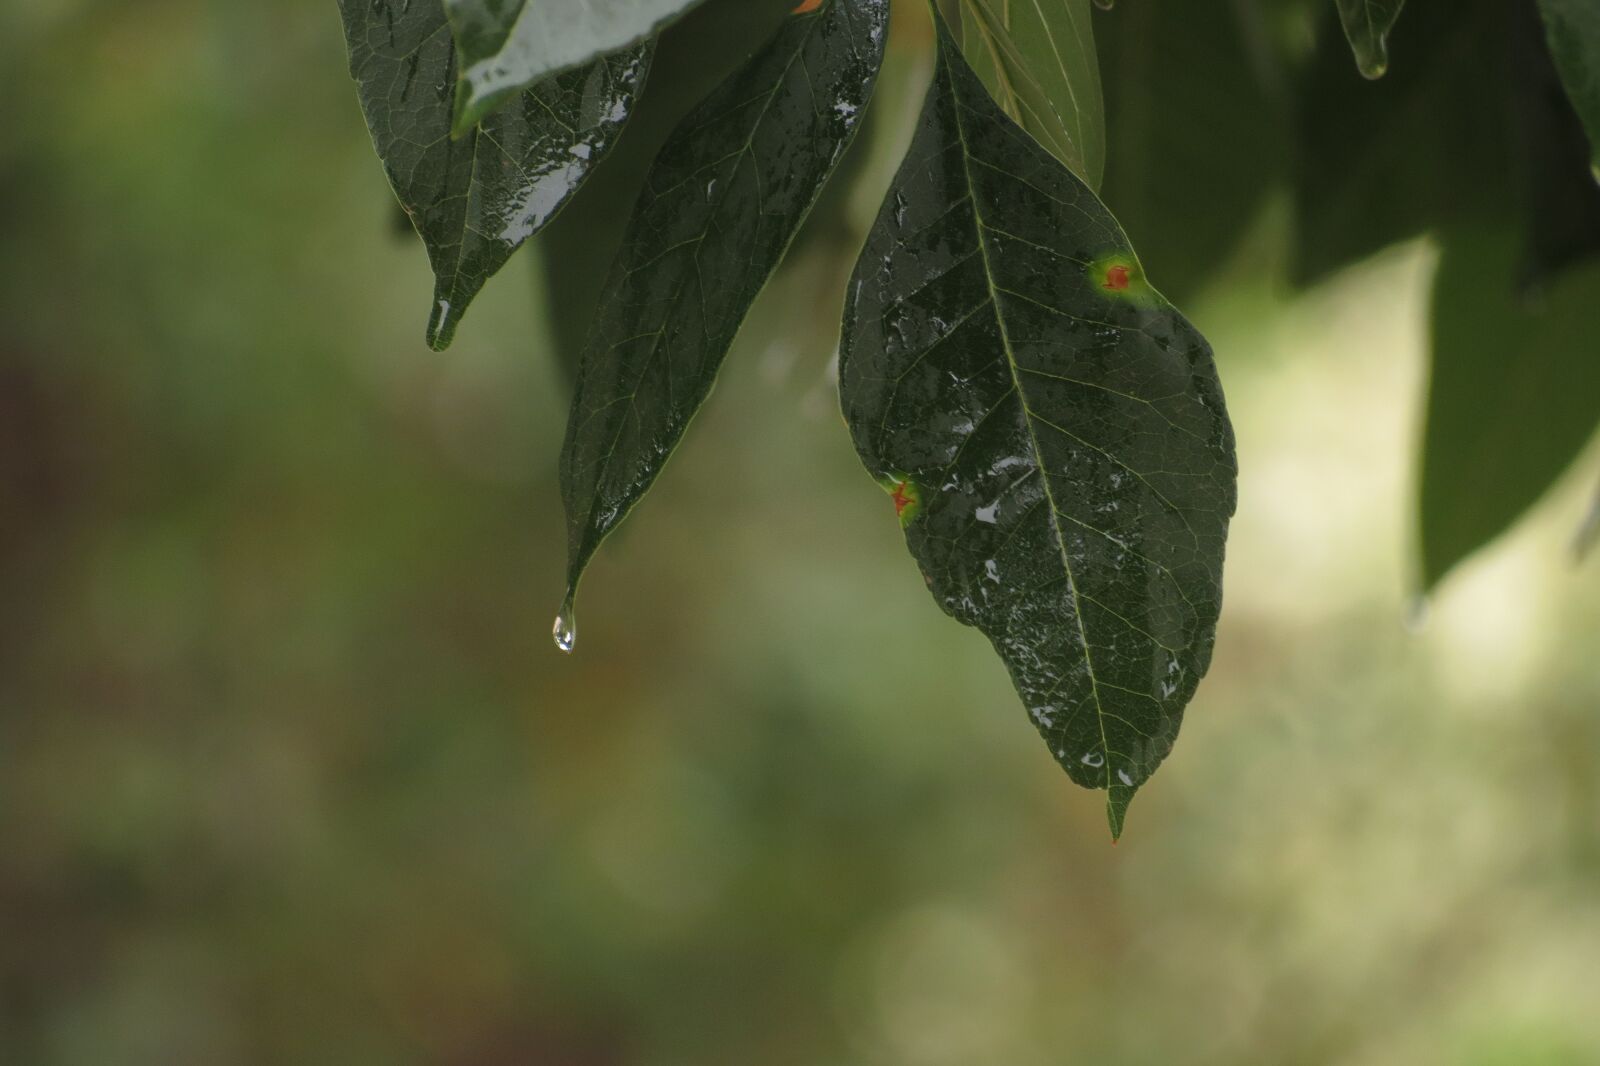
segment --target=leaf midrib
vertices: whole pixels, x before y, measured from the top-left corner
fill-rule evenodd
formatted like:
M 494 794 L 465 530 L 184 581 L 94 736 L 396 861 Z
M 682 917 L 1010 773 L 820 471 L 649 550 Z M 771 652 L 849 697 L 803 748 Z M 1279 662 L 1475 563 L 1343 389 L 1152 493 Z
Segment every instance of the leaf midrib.
M 1049 475 L 1034 427 L 1013 350 L 992 269 L 982 214 L 970 165 L 971 152 L 961 112 L 963 105 L 948 54 L 941 49 L 941 59 L 950 75 L 950 91 L 954 105 L 956 130 L 962 153 L 963 174 L 971 199 L 984 274 L 1008 367 L 1022 412 L 1030 446 L 1041 475 L 1041 480 L 1059 553 L 1072 598 L 1073 615 L 1079 632 L 1104 753 L 1106 788 L 1112 788 L 1112 753 L 1106 733 L 1105 720 L 1107 714 L 1102 703 L 1086 626 L 1081 610 L 1078 590 L 1060 522 L 1062 512 L 1055 502 Z

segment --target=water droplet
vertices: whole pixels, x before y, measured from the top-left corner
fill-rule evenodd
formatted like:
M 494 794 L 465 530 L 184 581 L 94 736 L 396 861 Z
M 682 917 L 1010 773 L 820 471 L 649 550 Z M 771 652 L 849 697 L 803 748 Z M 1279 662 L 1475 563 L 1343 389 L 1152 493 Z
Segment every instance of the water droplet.
M 576 638 L 575 616 L 572 602 L 570 598 L 562 607 L 555 619 L 552 629 L 553 640 L 559 650 L 569 654 L 574 650 Z
M 426 339 L 429 346 L 436 351 L 443 351 L 449 346 L 453 338 L 460 315 L 454 311 L 450 300 L 438 299 L 428 322 Z
M 1083 764 L 1092 768 L 1098 768 L 1104 765 L 1105 757 L 1103 753 L 1098 751 L 1091 751 L 1082 756 L 1081 761 Z
M 1114 5 L 1114 0 L 1094 0 L 1095 6 L 1102 10 L 1111 10 Z

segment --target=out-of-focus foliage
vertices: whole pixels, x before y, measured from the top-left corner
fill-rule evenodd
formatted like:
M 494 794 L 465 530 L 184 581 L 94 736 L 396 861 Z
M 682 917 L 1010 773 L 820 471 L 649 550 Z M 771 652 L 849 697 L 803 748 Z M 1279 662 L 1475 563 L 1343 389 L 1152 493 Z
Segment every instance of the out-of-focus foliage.
M 588 579 L 583 651 L 564 659 L 547 638 L 563 541 L 554 468 L 566 391 L 550 361 L 550 317 L 511 266 L 448 357 L 422 349 L 413 295 L 430 280 L 416 241 L 392 238 L 385 189 L 345 71 L 335 12 L 324 0 L 252 4 L 52 2 L 0 5 L 0 82 L 13 105 L 0 144 L 0 981 L 0 1062 L 45 1066 L 202 1063 L 635 1066 L 881 1062 L 919 1066 L 1198 1063 L 1580 1064 L 1600 1058 L 1592 991 L 1600 941 L 1599 569 L 1567 566 L 1573 520 L 1594 494 L 1594 458 L 1496 550 L 1440 588 L 1425 632 L 1401 633 L 1409 475 L 1431 250 L 1411 244 L 1286 304 L 1264 300 L 1241 263 L 1193 307 L 1222 362 L 1239 431 L 1242 479 L 1219 652 L 1160 788 L 1141 799 L 1137 833 L 1110 849 L 1100 817 L 1039 754 L 984 639 L 926 608 L 893 519 L 840 432 L 825 369 L 847 251 L 822 235 L 758 304 L 719 390 L 654 503 L 651 536 L 621 536 Z M 912 81 L 927 53 L 890 51 Z
M 1518 298 L 1515 284 L 1516 242 L 1508 233 L 1470 229 L 1448 231 L 1441 239 L 1441 253 L 1430 312 L 1433 355 L 1421 456 L 1421 507 L 1420 585 L 1430 590 L 1455 564 L 1504 530 L 1545 493 L 1593 434 L 1600 419 L 1600 359 L 1596 358 L 1597 311 L 1600 307 L 1600 259 L 1569 270 L 1535 296 Z
M 1374 79 L 1384 76 L 1389 62 L 1387 39 L 1404 5 L 1404 0 L 1337 0 L 1337 7 L 1343 27 L 1363 76 Z
M 1568 93 L 1589 132 L 1597 166 L 1600 166 L 1600 6 L 1581 0 L 1538 0 L 1545 22 L 1550 48 L 1564 81 Z

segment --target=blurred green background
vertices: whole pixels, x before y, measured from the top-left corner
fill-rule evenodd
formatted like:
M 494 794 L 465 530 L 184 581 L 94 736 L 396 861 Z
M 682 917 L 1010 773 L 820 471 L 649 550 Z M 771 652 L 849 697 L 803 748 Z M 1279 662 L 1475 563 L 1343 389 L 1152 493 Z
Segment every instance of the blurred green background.
M 349 82 L 333 3 L 31 0 L 0 15 L 0 861 L 0 1064 L 686 1065 L 690 1064 L 1453 1063 L 1482 1066 L 1600 1062 L 1600 569 L 1570 565 L 1569 538 L 1593 487 L 1594 453 L 1517 531 L 1447 581 L 1423 628 L 1407 630 L 1411 483 L 1432 248 L 1407 244 L 1294 299 L 1246 268 L 1185 302 L 1216 347 L 1240 440 L 1241 487 L 1217 657 L 1167 765 L 1138 798 L 1121 845 L 1110 846 L 1100 797 L 1072 787 L 1044 751 L 985 640 L 945 618 L 926 595 L 884 495 L 860 470 L 840 422 L 828 369 L 846 254 L 820 239 L 764 295 L 708 408 L 658 487 L 591 570 L 572 658 L 550 644 L 565 543 L 555 476 L 566 390 L 531 254 L 496 279 L 442 357 L 421 342 L 430 282 L 420 244 L 401 236 Z M 897 59 L 915 91 L 923 39 L 900 26 Z M 871 217 L 867 186 L 837 216 Z

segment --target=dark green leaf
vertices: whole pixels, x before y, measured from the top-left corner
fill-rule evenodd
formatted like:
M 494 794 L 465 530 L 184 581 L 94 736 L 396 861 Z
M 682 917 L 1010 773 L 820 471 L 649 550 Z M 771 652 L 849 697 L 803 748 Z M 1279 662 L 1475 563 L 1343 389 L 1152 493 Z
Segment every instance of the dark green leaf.
M 1233 439 L 1210 350 L 1201 336 L 1150 284 L 1118 224 L 1089 188 L 1000 112 L 940 23 L 936 73 L 910 151 L 890 190 L 850 284 L 841 350 L 841 395 L 856 447 L 870 473 L 891 493 L 911 549 L 942 608 L 990 637 L 1040 732 L 1072 780 L 1106 790 L 1113 835 L 1120 832 L 1126 805 L 1173 745 L 1185 706 L 1209 664 L 1220 603 L 1224 540 L 1236 498 Z
M 1105 183 L 1099 194 L 1127 230 L 1138 235 L 1141 259 L 1162 282 L 1163 291 L 1180 302 L 1215 277 L 1263 210 L 1269 192 L 1285 180 L 1290 141 L 1285 114 L 1286 77 L 1269 28 L 1255 20 L 1256 7 L 1219 0 L 1141 0 L 1121 5 L 1096 20 L 1107 111 L 1107 159 Z
M 1500 218 L 1512 209 L 1513 110 L 1508 48 L 1513 11 L 1503 0 L 1454 0 L 1415 5 L 1395 29 L 1396 44 L 1403 43 L 1409 59 L 1380 81 L 1364 83 L 1351 72 L 1346 49 L 1335 31 L 1323 33 L 1299 93 L 1301 107 L 1294 126 L 1301 139 L 1295 163 L 1296 279 L 1307 284 L 1394 243 L 1436 228 L 1483 218 Z
M 520 92 L 561 72 L 584 66 L 599 58 L 643 42 L 701 0 L 444 0 L 460 55 L 459 80 L 456 89 L 454 130 L 459 134 L 470 129 Z
M 1089 0 L 961 0 L 963 47 L 973 67 L 1007 114 L 1092 187 L 1098 189 L 1103 175 L 1105 151 L 1104 111 Z
M 435 0 L 340 0 L 354 78 L 374 144 L 396 195 L 424 241 L 437 280 L 427 337 L 433 348 L 446 348 L 471 299 L 522 243 L 550 219 L 615 142 L 648 67 L 648 46 L 602 60 L 536 87 L 462 138 L 452 140 L 450 102 L 454 54 L 443 11 Z
M 584 568 L 599 544 L 649 488 L 714 382 L 717 371 L 753 300 L 777 265 L 859 124 L 883 57 L 888 0 L 827 0 L 819 10 L 790 16 L 769 44 L 686 118 L 653 165 L 591 330 L 573 401 L 560 469 L 569 530 L 568 592 L 560 626 L 570 633 L 572 601 Z
M 1444 233 L 1433 299 L 1432 373 L 1428 394 L 1420 485 L 1421 586 L 1427 592 L 1456 564 L 1510 527 L 1571 463 L 1600 422 L 1600 359 L 1595 359 L 1595 334 L 1600 297 L 1600 264 L 1594 261 L 1568 270 L 1530 302 L 1518 299 L 1516 239 L 1499 231 L 1470 229 Z
M 1593 161 L 1600 168 L 1600 4 L 1592 0 L 1540 0 L 1551 50 L 1572 102 L 1588 131 Z
M 1369 80 L 1384 76 L 1389 62 L 1387 40 L 1404 4 L 1404 0 L 1336 0 L 1339 14 L 1346 36 L 1354 53 L 1360 73 Z
M 708 0 L 668 27 L 655 40 L 648 91 L 639 95 L 624 136 L 604 163 L 533 242 L 535 252 L 541 256 L 545 311 L 556 362 L 568 391 L 575 381 L 590 323 L 601 298 L 609 272 L 651 164 L 685 115 L 768 39 L 796 5 L 794 0 Z

